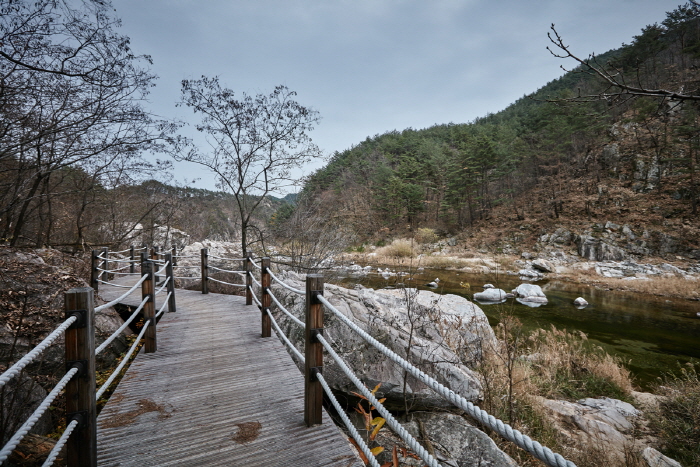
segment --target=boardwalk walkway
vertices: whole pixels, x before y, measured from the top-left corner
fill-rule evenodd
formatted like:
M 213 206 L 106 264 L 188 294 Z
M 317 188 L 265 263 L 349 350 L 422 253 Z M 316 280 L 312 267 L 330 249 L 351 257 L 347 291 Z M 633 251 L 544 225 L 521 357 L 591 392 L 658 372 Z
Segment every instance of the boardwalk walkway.
M 245 306 L 243 297 L 198 292 L 177 289 L 177 312 L 164 314 L 157 326 L 158 350 L 154 353 L 138 355 L 98 418 L 98 465 L 103 466 L 320 466 L 359 467 L 364 465 L 354 454 L 346 438 L 324 412 L 323 425 L 307 428 L 303 420 L 304 388 L 303 377 L 278 338 L 260 338 L 260 313 L 256 306 Z M 124 290 L 101 285 L 99 295 L 106 299 L 117 298 Z M 141 294 L 134 293 L 128 304 L 138 305 Z

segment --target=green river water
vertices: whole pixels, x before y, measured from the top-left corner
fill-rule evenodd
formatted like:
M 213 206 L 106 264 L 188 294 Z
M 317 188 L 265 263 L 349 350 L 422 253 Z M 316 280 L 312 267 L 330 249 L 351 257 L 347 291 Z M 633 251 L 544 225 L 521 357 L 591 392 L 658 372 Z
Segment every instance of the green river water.
M 700 319 L 697 315 L 700 310 L 700 301 L 642 297 L 636 294 L 595 289 L 589 286 L 559 281 L 540 280 L 533 282 L 541 287 L 548 299 L 548 304 L 537 307 L 529 307 L 511 299 L 501 305 L 478 304 L 487 316 L 492 326 L 498 323 L 498 307 L 512 307 L 512 311 L 522 322 L 526 330 L 553 326 L 571 331 L 579 330 L 587 334 L 590 342 L 600 346 L 610 353 L 623 359 L 634 376 L 636 384 L 644 390 L 649 389 L 663 373 L 676 372 L 681 364 L 691 361 L 700 361 Z M 365 276 L 345 276 L 331 282 L 350 287 L 355 284 L 376 289 L 395 286 L 402 282 L 409 286 L 444 294 L 456 294 L 471 299 L 471 293 L 482 291 L 483 284 L 490 283 L 509 292 L 523 282 L 516 276 L 477 275 L 451 271 L 426 269 L 413 274 L 412 278 L 392 276 L 386 279 L 375 272 Z M 572 303 L 579 296 L 590 302 L 586 308 L 579 309 Z M 438 289 L 432 289 L 424 285 L 436 278 L 440 279 Z M 459 284 L 466 283 L 471 285 L 470 291 Z

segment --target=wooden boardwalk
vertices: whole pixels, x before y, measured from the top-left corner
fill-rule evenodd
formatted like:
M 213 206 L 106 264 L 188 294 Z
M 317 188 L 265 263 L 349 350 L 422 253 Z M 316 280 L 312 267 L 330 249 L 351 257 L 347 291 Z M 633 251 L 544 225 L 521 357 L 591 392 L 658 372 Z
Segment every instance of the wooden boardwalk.
M 246 306 L 243 297 L 198 292 L 176 289 L 177 313 L 164 313 L 157 326 L 158 352 L 138 355 L 98 418 L 98 465 L 103 466 L 320 466 L 359 467 L 363 464 L 354 453 L 346 438 L 324 411 L 323 425 L 307 428 L 303 421 L 304 387 L 303 377 L 282 344 L 275 336 L 264 339 L 260 337 L 260 313 L 256 305 Z M 124 289 L 100 285 L 99 295 L 108 301 L 124 293 Z M 124 301 L 135 306 L 140 302 L 140 291 Z

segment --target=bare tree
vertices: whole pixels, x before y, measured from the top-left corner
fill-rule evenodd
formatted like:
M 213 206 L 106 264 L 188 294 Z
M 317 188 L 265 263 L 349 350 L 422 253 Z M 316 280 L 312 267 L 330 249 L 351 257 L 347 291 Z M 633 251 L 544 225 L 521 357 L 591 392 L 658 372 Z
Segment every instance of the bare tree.
M 203 77 L 198 80 L 183 80 L 181 99 L 178 105 L 190 107 L 195 113 L 201 114 L 201 123 L 196 126 L 197 130 L 205 134 L 209 147 L 205 149 L 194 146 L 190 140 L 179 138 L 175 143 L 175 159 L 198 163 L 215 173 L 219 189 L 233 193 L 240 213 L 242 254 L 246 254 L 250 242 L 248 235 L 251 228 L 252 215 L 270 193 L 293 184 L 291 170 L 322 155 L 308 134 L 320 119 L 318 112 L 303 106 L 294 100 L 296 93 L 283 86 L 277 86 L 269 95 L 259 94 L 254 97 L 243 93 L 240 99 L 236 99 L 233 91 L 222 86 L 217 78 Z
M 24 235 L 29 217 L 47 212 L 46 205 L 54 195 L 49 188 L 57 186 L 51 179 L 56 172 L 69 167 L 80 167 L 97 157 L 101 158 L 100 167 L 106 162 L 125 167 L 128 161 L 137 161 L 132 167 L 136 169 L 145 162 L 139 159 L 141 150 L 153 147 L 164 134 L 161 130 L 173 130 L 166 125 L 160 126 L 141 106 L 155 78 L 142 64 L 151 62 L 149 57 L 134 55 L 130 48 L 129 38 L 116 32 L 119 22 L 109 1 L 97 0 L 5 0 L 0 8 L 0 184 L 10 196 L 2 196 L 0 207 L 0 234 L 14 245 Z

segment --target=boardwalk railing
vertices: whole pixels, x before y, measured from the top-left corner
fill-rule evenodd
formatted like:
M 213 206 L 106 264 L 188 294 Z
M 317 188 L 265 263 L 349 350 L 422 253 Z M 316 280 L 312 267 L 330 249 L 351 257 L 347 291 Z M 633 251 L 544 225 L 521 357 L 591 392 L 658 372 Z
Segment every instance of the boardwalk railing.
M 165 254 L 163 260 L 157 259 L 151 260 L 142 255 L 140 260 L 135 259 L 135 250 L 130 248 L 130 259 L 110 258 L 108 250 L 92 251 L 92 268 L 91 281 L 93 288 L 74 288 L 64 294 L 65 320 L 35 347 L 0 375 L 0 388 L 19 375 L 64 333 L 66 372 L 54 388 L 0 450 L 0 465 L 4 462 L 61 393 L 65 389 L 66 411 L 66 429 L 42 466 L 51 466 L 56 459 L 63 446 L 67 444 L 67 462 L 69 466 L 92 467 L 97 465 L 96 417 L 96 403 L 111 386 L 143 339 L 145 352 L 156 352 L 156 321 L 163 313 L 167 304 L 170 312 L 176 312 L 173 274 L 171 253 Z M 143 316 L 144 322 L 140 333 L 118 366 L 100 388 L 96 388 L 95 358 L 113 342 L 139 315 Z M 95 346 L 95 315 L 122 301 L 140 287 L 143 300 L 122 325 L 99 346 Z M 124 294 L 114 300 L 99 306 L 94 306 L 94 295 L 100 283 L 128 289 Z M 141 262 L 141 276 L 131 287 L 109 282 L 111 276 L 134 274 L 135 263 Z M 168 290 L 159 311 L 155 311 L 156 297 Z M 155 279 L 161 274 L 165 274 L 163 282 L 157 285 Z
M 263 257 L 258 265 L 249 254 L 246 258 L 227 258 L 210 255 L 207 249 L 201 249 L 200 255 L 178 256 L 174 250 L 164 254 L 152 249 L 132 247 L 117 254 L 129 253 L 129 259 L 112 258 L 106 249 L 92 254 L 92 285 L 96 292 L 101 283 L 129 289 L 120 298 L 94 308 L 92 288 L 74 289 L 66 293 L 66 320 L 39 345 L 0 376 L 0 387 L 15 376 L 64 332 L 66 336 L 66 374 L 33 414 L 0 451 L 0 464 L 4 461 L 65 386 L 67 402 L 66 430 L 44 465 L 51 465 L 63 445 L 68 442 L 68 466 L 96 466 L 96 416 L 95 403 L 111 385 L 143 338 L 146 352 L 155 352 L 157 348 L 156 323 L 167 305 L 171 312 L 175 311 L 174 280 L 201 279 L 203 295 L 209 292 L 209 281 L 240 288 L 245 292 L 247 305 L 256 304 L 261 312 L 261 337 L 270 337 L 272 328 L 297 361 L 303 364 L 305 382 L 304 421 L 309 426 L 322 424 L 324 393 L 335 408 L 370 466 L 380 467 L 378 462 L 339 404 L 323 375 L 324 351 L 329 355 L 398 436 L 430 467 L 441 465 L 391 414 L 354 373 L 323 336 L 324 309 L 396 364 L 486 427 L 525 450 L 551 467 L 576 467 L 571 462 L 494 417 L 443 385 L 383 345 L 349 319 L 324 297 L 323 275 L 311 274 L 306 275 L 305 290 L 298 289 L 286 283 L 272 272 L 270 258 Z M 111 376 L 99 389 L 95 388 L 95 356 L 107 347 L 140 313 L 145 320 L 138 337 Z M 94 342 L 94 314 L 121 301 L 140 286 L 142 290 L 142 302 L 122 326 L 96 349 Z M 305 332 L 305 345 L 303 355 L 291 342 L 281 329 L 271 312 L 273 304 Z M 300 320 L 288 310 L 273 293 L 272 282 L 305 298 L 305 321 Z M 141 278 L 132 287 L 109 282 L 111 277 L 134 273 L 135 263 L 141 262 Z M 212 277 L 213 274 L 228 274 L 241 276 L 245 283 L 233 283 Z M 200 276 L 174 276 L 174 269 L 200 269 Z M 160 310 L 155 312 L 156 295 L 168 290 Z M 177 265 L 178 260 L 200 259 L 200 265 Z M 236 263 L 241 269 L 229 269 L 222 266 Z M 165 274 L 165 279 L 158 284 L 160 274 Z M 260 282 L 255 277 L 255 270 L 259 271 Z M 209 259 L 215 259 L 217 266 L 210 264 Z

